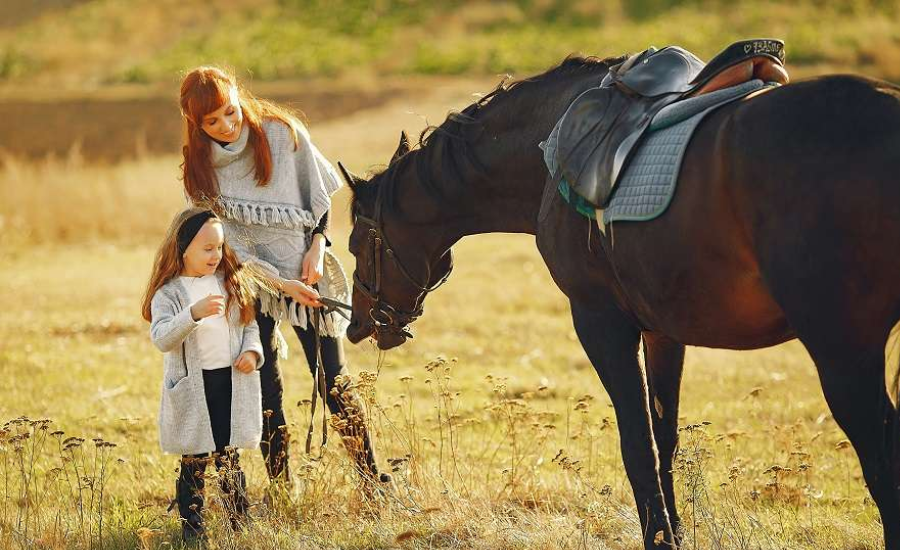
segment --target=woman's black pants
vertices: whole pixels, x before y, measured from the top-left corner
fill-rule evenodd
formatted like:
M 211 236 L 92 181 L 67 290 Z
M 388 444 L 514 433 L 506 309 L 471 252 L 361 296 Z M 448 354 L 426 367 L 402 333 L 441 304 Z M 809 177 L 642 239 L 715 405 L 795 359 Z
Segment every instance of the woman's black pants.
M 270 479 L 288 478 L 289 437 L 285 417 L 283 399 L 283 385 L 274 338 L 275 320 L 259 312 L 256 318 L 259 327 L 264 356 L 264 364 L 260 371 L 263 415 L 263 431 L 261 448 Z M 365 476 L 377 476 L 373 448 L 358 399 L 353 393 L 338 386 L 334 396 L 331 391 L 336 387 L 335 377 L 346 373 L 344 353 L 341 339 L 332 337 L 320 336 L 321 354 L 325 378 L 326 402 L 331 414 L 336 415 L 347 422 L 340 422 L 338 430 L 359 472 Z M 313 379 L 318 368 L 318 360 L 316 336 L 309 322 L 307 328 L 291 327 L 300 341 Z

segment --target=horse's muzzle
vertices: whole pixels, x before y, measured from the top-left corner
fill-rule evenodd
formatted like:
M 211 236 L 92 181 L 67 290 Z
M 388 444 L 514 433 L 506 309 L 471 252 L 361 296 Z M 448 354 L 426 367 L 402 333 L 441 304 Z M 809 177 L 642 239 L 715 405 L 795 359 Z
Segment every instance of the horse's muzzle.
M 381 330 L 372 323 L 360 323 L 355 320 L 348 326 L 346 335 L 349 341 L 355 345 L 370 337 L 375 340 L 379 349 L 386 351 L 399 346 L 406 342 L 412 335 L 406 330 Z
M 391 332 L 387 332 L 379 333 L 377 330 L 373 335 L 377 343 L 378 348 L 381 350 L 386 351 L 401 345 L 407 341 L 408 337 L 405 333 Z
M 375 336 L 375 326 L 371 323 L 360 323 L 355 319 L 353 319 L 347 329 L 346 336 L 351 343 L 356 344 L 371 336 Z

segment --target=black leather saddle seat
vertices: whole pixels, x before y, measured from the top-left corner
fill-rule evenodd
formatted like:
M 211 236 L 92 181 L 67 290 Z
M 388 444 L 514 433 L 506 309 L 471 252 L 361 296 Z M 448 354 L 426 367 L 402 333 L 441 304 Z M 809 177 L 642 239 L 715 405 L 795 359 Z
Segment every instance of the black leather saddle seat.
M 784 42 L 772 39 L 757 39 L 737 42 L 729 46 L 706 64 L 684 48 L 670 46 L 659 50 L 652 48 L 632 56 L 610 69 L 598 88 L 589 89 L 575 99 L 560 122 L 557 155 L 559 173 L 553 175 L 556 182 L 564 177 L 571 189 L 593 205 L 602 208 L 608 204 L 620 175 L 656 113 L 665 107 L 682 99 L 758 78 L 787 84 L 788 76 L 783 67 Z
M 677 46 L 670 46 L 659 50 L 651 48 L 631 57 L 621 64 L 612 68 L 602 82 L 601 86 L 619 85 L 642 97 L 653 97 L 673 93 L 687 95 L 695 95 L 707 84 L 723 72 L 740 63 L 754 60 L 758 63 L 768 60 L 779 66 L 783 66 L 784 58 L 783 42 L 776 40 L 750 40 L 733 43 L 717 55 L 706 64 L 690 52 Z

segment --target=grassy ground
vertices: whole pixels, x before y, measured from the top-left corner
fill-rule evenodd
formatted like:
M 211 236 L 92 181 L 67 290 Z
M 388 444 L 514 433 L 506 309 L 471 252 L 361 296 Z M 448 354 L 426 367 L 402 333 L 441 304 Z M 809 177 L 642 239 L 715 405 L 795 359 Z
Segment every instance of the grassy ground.
M 639 548 L 641 535 L 620 456 L 615 420 L 607 397 L 575 339 L 565 299 L 553 285 L 529 236 L 493 235 L 467 239 L 456 248 L 457 267 L 448 285 L 429 298 L 414 341 L 382 358 L 369 343 L 348 347 L 349 362 L 365 399 L 383 467 L 394 458 L 396 483 L 375 507 L 361 500 L 349 462 L 334 440 L 322 460 L 311 460 L 296 444 L 292 459 L 297 492 L 276 498 L 272 507 L 261 505 L 266 483 L 258 452 L 244 453 L 256 520 L 243 534 L 233 535 L 213 505 L 211 543 L 218 548 Z M 99 548 L 178 548 L 178 525 L 166 508 L 174 490 L 176 459 L 159 453 L 155 433 L 162 357 L 150 344 L 137 308 L 157 238 L 181 202 L 176 157 L 166 156 L 102 167 L 74 160 L 33 164 L 9 163 L 0 174 L 0 250 L 0 373 L 0 419 L 51 419 L 53 424 L 13 423 L 0 432 L 0 548 Z M 688 351 L 680 425 L 684 426 L 677 481 L 688 549 L 880 549 L 881 528 L 852 450 L 828 413 L 811 362 L 798 343 L 743 354 L 698 348 Z M 325 153 L 358 171 L 389 158 L 400 127 L 415 130 L 469 101 L 468 88 L 449 86 L 416 101 L 396 102 L 317 126 L 312 134 Z M 292 437 L 303 440 L 311 381 L 294 341 L 283 367 Z M 352 269 L 344 244 L 348 233 L 345 189 L 336 199 L 335 249 Z
M 900 28 L 895 24 L 900 10 L 897 0 L 843 0 L 824 3 L 808 0 L 790 3 L 710 0 L 512 0 L 485 2 L 475 0 L 379 2 L 363 0 L 235 0 L 227 10 L 212 10 L 198 0 L 162 0 L 124 3 L 114 0 L 12 0 L 21 15 L 0 26 L 0 81 L 12 86 L 93 88 L 122 82 L 174 84 L 184 68 L 208 62 L 227 63 L 260 80 L 370 74 L 495 74 L 501 72 L 528 73 L 542 70 L 574 51 L 606 56 L 677 42 L 707 59 L 733 40 L 757 36 L 785 38 L 791 65 L 850 66 L 880 77 L 900 79 Z

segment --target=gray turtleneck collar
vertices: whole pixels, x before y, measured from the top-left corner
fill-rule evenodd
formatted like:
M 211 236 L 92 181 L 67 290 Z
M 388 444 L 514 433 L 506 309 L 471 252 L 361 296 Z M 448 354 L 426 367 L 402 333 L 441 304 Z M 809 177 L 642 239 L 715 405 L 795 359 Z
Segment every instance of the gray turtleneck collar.
M 214 141 L 210 142 L 211 154 L 211 161 L 214 167 L 221 167 L 229 164 L 242 157 L 248 149 L 249 127 L 245 120 L 242 125 L 242 130 L 237 140 L 224 146 Z

